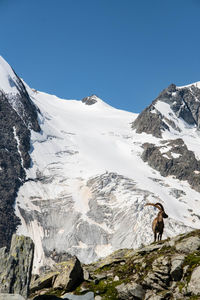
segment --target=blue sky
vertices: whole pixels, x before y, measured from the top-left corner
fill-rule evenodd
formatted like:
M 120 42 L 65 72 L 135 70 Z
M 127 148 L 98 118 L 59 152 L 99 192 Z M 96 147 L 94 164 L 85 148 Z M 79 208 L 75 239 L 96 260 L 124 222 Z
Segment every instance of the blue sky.
M 0 0 L 0 53 L 23 79 L 32 87 L 68 99 L 81 99 L 88 95 L 95 94 L 114 107 L 134 112 L 140 112 L 166 87 L 170 84 L 184 85 L 193 82 L 200 81 L 200 0 L 73 0 Z

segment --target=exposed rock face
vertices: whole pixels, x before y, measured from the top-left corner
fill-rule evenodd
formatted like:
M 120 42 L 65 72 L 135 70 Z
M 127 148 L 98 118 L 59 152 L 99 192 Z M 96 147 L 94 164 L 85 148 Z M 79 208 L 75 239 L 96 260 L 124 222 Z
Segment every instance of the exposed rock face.
M 155 109 L 154 108 L 152 105 L 150 105 L 141 113 L 133 123 L 132 126 L 133 129 L 136 129 L 136 133 L 140 133 L 144 132 L 148 134 L 153 134 L 155 137 L 160 138 L 162 137 L 162 132 L 164 129 L 168 129 L 169 131 L 169 127 L 163 120 L 163 119 L 162 115 L 158 112 L 157 114 L 151 112 Z
M 195 295 L 200 295 L 200 284 L 199 286 L 200 278 L 200 266 L 196 267 L 192 273 L 190 281 L 188 285 L 188 291 L 194 294 Z
M 63 299 L 74 300 L 96 300 L 98 299 L 94 298 L 94 294 L 93 292 L 89 292 L 84 295 L 80 295 L 80 296 L 67 293 L 68 294 L 66 294 L 62 297 Z
M 30 167 L 31 161 L 29 153 L 30 147 L 30 128 L 38 132 L 40 129 L 37 119 L 37 113 L 35 107 L 31 101 L 21 80 L 17 76 L 18 80 L 18 84 L 17 86 L 19 93 L 15 95 L 8 95 L 0 91 L 0 247 L 6 246 L 9 247 L 12 235 L 15 231 L 18 224 L 19 224 L 19 220 L 14 213 L 14 204 L 18 189 L 21 186 L 25 179 L 25 169 Z
M 192 125 L 196 125 L 198 129 L 200 126 L 200 89 L 192 85 L 190 88 L 179 88 L 172 84 L 169 87 L 162 91 L 158 97 L 152 102 L 152 104 L 145 109 L 132 124 L 132 128 L 136 130 L 137 133 L 145 132 L 159 138 L 162 136 L 162 133 L 164 129 L 170 130 L 170 126 L 171 127 L 179 132 L 180 130 L 171 119 L 166 118 L 159 110 L 157 106 L 158 102 L 165 103 L 169 104 L 171 109 L 175 114 L 178 118 L 182 118 L 187 124 Z
M 7 253 L 5 248 L 0 248 L 0 262 L 1 266 L 0 273 L 0 293 L 4 293 L 19 294 L 27 298 L 29 291 L 29 284 L 30 284 L 32 268 L 34 252 L 34 245 L 31 239 L 28 237 L 13 235 L 11 245 L 10 251 L 11 252 Z
M 171 259 L 171 277 L 173 281 L 180 281 L 182 277 L 183 273 L 183 265 L 185 257 L 185 255 L 181 254 L 177 254 L 179 255 L 174 255 Z M 180 246 L 180 243 L 179 244 Z
M 53 287 L 56 289 L 63 289 L 66 291 L 70 291 L 75 287 L 82 281 L 83 277 L 83 271 L 79 260 L 75 257 L 74 258 L 67 262 L 58 264 L 56 267 L 56 269 L 60 270 L 59 274 L 57 275 L 53 284 Z
M 37 279 L 32 281 L 31 286 L 31 292 L 34 293 L 44 288 L 53 288 L 56 290 L 63 290 L 67 292 L 72 290 L 83 281 L 83 270 L 81 266 L 80 261 L 75 257 L 74 257 L 69 260 L 64 262 L 58 263 L 53 266 L 51 270 L 42 275 Z
M 134 283 L 128 283 L 125 285 L 124 283 L 120 285 L 119 284 L 116 288 L 118 292 L 118 297 L 121 299 L 127 300 L 128 299 L 143 299 L 145 294 L 145 292 L 141 285 L 137 284 L 133 282 Z
M 96 97 L 97 98 L 95 95 L 91 95 L 93 96 L 89 96 L 82 99 L 82 102 L 86 104 L 87 105 L 92 105 L 96 103 L 97 101 Z
M 180 180 L 187 180 L 194 189 L 200 192 L 200 161 L 197 160 L 193 152 L 188 150 L 187 146 L 184 143 L 182 139 L 178 139 L 174 140 L 164 141 L 162 146 L 157 146 L 153 144 L 147 143 L 143 144 L 144 150 L 142 155 L 142 159 L 146 162 L 152 167 L 158 171 L 159 171 L 162 176 L 167 176 L 171 175 L 175 177 Z

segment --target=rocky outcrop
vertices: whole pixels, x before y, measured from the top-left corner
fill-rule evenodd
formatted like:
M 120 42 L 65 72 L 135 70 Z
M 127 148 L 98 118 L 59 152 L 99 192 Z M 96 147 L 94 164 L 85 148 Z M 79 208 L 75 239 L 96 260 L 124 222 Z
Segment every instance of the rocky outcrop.
M 93 96 L 89 96 L 82 99 L 82 102 L 87 105 L 92 105 L 96 103 L 97 101 L 97 96 L 95 95 L 91 95 Z
M 140 134 L 140 133 L 145 132 L 145 133 L 154 135 L 155 137 L 160 138 L 162 137 L 162 131 L 166 129 L 169 130 L 169 126 L 164 122 L 162 114 L 158 112 L 156 114 L 151 112 L 154 111 L 154 107 L 151 105 L 141 112 L 137 118 L 132 124 L 132 128 L 137 130 L 135 131 Z
M 175 114 L 177 118 L 183 119 L 187 124 L 192 125 L 196 125 L 199 130 L 200 126 L 200 89 L 193 85 L 189 87 L 181 88 L 177 87 L 172 83 L 168 88 L 164 89 L 157 98 L 153 101 L 151 105 L 146 108 L 137 118 L 132 124 L 132 128 L 136 130 L 137 133 L 145 132 L 159 138 L 162 137 L 162 132 L 165 130 L 170 130 L 170 126 L 177 131 L 180 131 L 180 129 L 174 122 L 171 118 L 167 118 L 157 107 L 158 102 L 170 104 L 169 105 L 173 114 Z
M 0 91 L 0 247 L 4 246 L 9 247 L 12 236 L 20 222 L 20 220 L 15 216 L 14 209 L 14 204 L 18 190 L 25 180 L 25 169 L 30 167 L 31 159 L 29 154 L 30 146 L 30 128 L 38 132 L 40 129 L 37 119 L 37 112 L 33 103 L 32 103 L 24 86 L 20 79 L 18 77 L 18 94 L 14 95 L 8 95 Z
M 63 262 L 55 264 L 51 269 L 40 276 L 36 280 L 32 280 L 31 287 L 31 292 L 36 294 L 38 290 L 44 289 L 48 289 L 50 288 L 56 290 L 63 290 L 66 292 L 71 291 L 79 285 L 83 280 L 83 270 L 81 266 L 80 262 L 76 257 L 72 257 L 70 260 Z
M 46 295 L 56 295 L 60 299 L 80 299 L 75 297 L 79 295 L 86 295 L 90 292 L 94 292 L 94 299 L 104 300 L 111 299 L 121 299 L 162 300 L 200 299 L 199 283 L 200 277 L 200 229 L 187 234 L 183 234 L 171 239 L 145 246 L 137 250 L 125 249 L 116 251 L 111 255 L 92 264 L 83 266 L 84 272 L 87 276 L 82 279 L 82 283 L 76 289 L 72 290 L 73 294 L 65 294 L 65 288 L 57 289 L 47 288 L 37 292 L 44 294 L 33 299 L 52 299 L 43 297 Z
M 157 146 L 153 144 L 147 143 L 143 144 L 144 151 L 142 155 L 142 159 L 146 162 L 153 168 L 160 172 L 161 176 L 168 176 L 170 175 L 175 177 L 180 180 L 187 180 L 192 187 L 199 192 L 200 190 L 200 161 L 197 160 L 193 152 L 188 150 L 187 146 L 185 144 L 182 139 L 178 139 L 174 140 L 163 141 L 162 146 Z
M 28 237 L 13 235 L 12 239 L 11 246 L 9 253 L 6 252 L 6 248 L 0 248 L 0 262 L 1 266 L 0 271 L 0 293 L 17 294 L 21 295 L 25 298 L 27 298 L 29 291 L 29 284 L 30 284 L 32 268 L 34 252 L 34 245 L 31 239 Z M 6 299 L 20 299 L 22 298 L 16 295 Z

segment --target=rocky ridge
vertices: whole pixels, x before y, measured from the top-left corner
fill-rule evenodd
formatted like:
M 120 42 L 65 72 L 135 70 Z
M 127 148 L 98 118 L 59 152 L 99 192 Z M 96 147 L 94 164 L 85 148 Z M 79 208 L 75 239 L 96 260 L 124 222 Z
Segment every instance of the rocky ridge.
M 172 110 L 177 118 L 181 118 L 183 120 L 189 125 L 196 125 L 199 130 L 200 126 L 200 90 L 195 84 L 188 87 L 179 88 L 175 84 L 171 84 L 168 88 L 164 89 L 156 99 L 145 109 L 140 113 L 138 117 L 132 124 L 132 128 L 136 130 L 137 133 L 145 132 L 159 138 L 161 138 L 164 130 L 171 130 L 171 128 L 180 133 L 181 129 L 173 122 L 172 118 L 168 118 L 161 112 L 157 106 L 158 102 L 162 102 L 169 105 L 171 110 Z
M 200 88 L 195 84 L 184 87 L 178 87 L 172 83 L 169 87 L 162 91 L 158 97 L 142 112 L 132 124 L 132 128 L 139 134 L 144 133 L 150 134 L 159 139 L 160 139 L 160 145 L 145 143 L 143 145 L 144 151 L 141 156 L 144 161 L 148 163 L 151 167 L 160 172 L 161 176 L 173 176 L 180 180 L 186 180 L 195 190 L 200 191 L 199 186 L 200 173 L 199 170 L 200 162 L 192 151 L 189 151 L 182 137 L 184 134 L 183 128 L 196 128 L 197 135 L 200 128 Z M 165 132 L 171 132 L 174 136 L 173 140 L 165 140 Z M 182 121 L 182 126 L 179 125 Z
M 30 147 L 30 141 L 31 129 L 37 132 L 41 130 L 37 119 L 37 111 L 36 107 L 31 100 L 22 81 L 14 72 L 10 67 L 8 67 L 10 74 L 8 77 L 8 81 L 10 86 L 11 92 L 2 90 L 0 84 L 0 247 L 6 246 L 9 247 L 12 236 L 20 222 L 20 219 L 15 215 L 14 206 L 18 190 L 25 181 L 26 175 L 26 169 L 31 166 Z
M 54 268 L 44 274 L 40 274 L 38 278 L 32 281 L 31 291 L 35 293 L 30 296 L 30 299 L 51 299 L 55 296 L 58 297 L 54 299 L 86 299 L 89 292 L 93 292 L 93 297 L 88 299 L 105 300 L 110 299 L 116 300 L 125 299 L 162 300 L 166 299 L 170 300 L 193 299 L 200 299 L 200 293 L 199 284 L 200 276 L 200 231 L 196 230 L 187 234 L 183 234 L 170 239 L 144 246 L 136 250 L 130 249 L 119 250 L 105 258 L 89 265 L 82 265 L 82 277 L 74 278 L 75 285 L 82 278 L 81 282 L 75 289 L 66 287 L 64 282 L 68 282 L 63 275 L 67 262 L 63 263 L 63 270 L 60 264 L 55 264 Z M 62 286 L 57 286 L 56 283 L 61 276 L 62 278 Z M 76 259 L 73 259 L 74 267 Z M 70 298 L 70 295 L 74 295 L 74 297 Z M 71 265 L 72 261 L 67 263 Z
M 154 144 L 146 143 L 143 144 L 144 151 L 142 155 L 142 159 L 146 162 L 152 167 L 158 171 L 159 171 L 162 176 L 173 176 L 180 180 L 187 180 L 190 185 L 196 190 L 200 193 L 200 161 L 196 159 L 195 155 L 191 150 L 190 152 L 182 139 L 176 139 L 174 140 L 163 140 L 162 145 L 158 146 Z

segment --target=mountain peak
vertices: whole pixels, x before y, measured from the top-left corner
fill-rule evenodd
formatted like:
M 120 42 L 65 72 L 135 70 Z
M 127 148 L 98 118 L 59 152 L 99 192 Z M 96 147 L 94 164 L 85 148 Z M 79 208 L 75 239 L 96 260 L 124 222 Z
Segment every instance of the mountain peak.
M 13 70 L 8 63 L 4 60 L 2 56 L 0 56 L 0 90 L 7 94 L 14 94 L 18 93 L 18 86 L 17 77 L 15 74 Z
M 151 105 L 146 108 L 138 117 L 133 123 L 132 127 L 139 133 L 145 132 L 152 135 L 156 137 L 161 137 L 163 132 L 167 130 L 176 134 L 179 132 L 184 132 L 185 128 L 190 128 L 197 127 L 197 129 L 200 129 L 200 119 L 199 115 L 200 103 L 200 82 L 197 82 L 186 86 L 178 87 L 174 84 L 170 85 L 160 93 L 158 97 L 153 101 Z
M 88 96 L 83 98 L 82 101 L 84 103 L 87 105 L 92 105 L 100 101 L 102 102 L 102 100 L 94 94 L 90 96 Z

